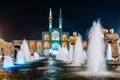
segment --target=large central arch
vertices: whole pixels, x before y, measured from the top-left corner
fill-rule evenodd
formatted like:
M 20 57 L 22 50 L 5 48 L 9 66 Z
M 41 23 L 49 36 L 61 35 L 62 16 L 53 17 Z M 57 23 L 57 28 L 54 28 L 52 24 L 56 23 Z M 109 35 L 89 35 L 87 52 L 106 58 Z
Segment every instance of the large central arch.
M 57 42 L 53 42 L 55 43 L 52 43 L 52 49 L 54 50 L 58 50 L 60 46 L 61 45 Z

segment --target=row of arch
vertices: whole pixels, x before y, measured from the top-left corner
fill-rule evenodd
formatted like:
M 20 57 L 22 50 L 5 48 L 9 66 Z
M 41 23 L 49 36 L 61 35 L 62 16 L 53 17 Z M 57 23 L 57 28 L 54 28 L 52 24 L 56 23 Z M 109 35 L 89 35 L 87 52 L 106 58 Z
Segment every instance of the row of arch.
M 0 48 L 12 49 L 13 47 L 12 43 L 11 42 L 7 42 L 2 39 L 0 39 Z
M 29 45 L 31 49 L 32 48 L 35 48 L 35 41 L 30 41 Z M 47 41 L 45 42 L 44 43 L 44 48 L 49 48 L 50 47 L 50 43 Z M 38 42 L 37 42 L 36 46 L 37 44 L 37 48 L 42 48 L 42 42 L 40 41 Z M 62 46 L 65 47 L 67 46 L 67 42 L 62 42 Z
M 50 35 L 49 34 L 45 34 L 44 36 L 44 40 L 50 40 Z M 63 34 L 62 37 L 62 41 L 66 41 L 68 38 L 66 34 Z
M 35 48 L 36 45 L 37 47 L 38 48 L 42 48 L 42 43 L 43 42 L 39 41 L 35 44 L 35 41 L 30 41 L 29 44 L 30 48 Z

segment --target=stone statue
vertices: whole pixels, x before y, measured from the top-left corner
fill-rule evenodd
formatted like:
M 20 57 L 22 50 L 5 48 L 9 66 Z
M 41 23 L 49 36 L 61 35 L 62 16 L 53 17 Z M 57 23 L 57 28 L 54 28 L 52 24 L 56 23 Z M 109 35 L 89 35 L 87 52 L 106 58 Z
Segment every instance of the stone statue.
M 104 36 L 105 38 L 108 33 L 108 30 L 104 28 L 105 29 L 102 29 L 103 38 Z
M 108 44 L 109 42 L 111 44 L 112 52 L 112 56 L 114 59 L 115 62 L 118 58 L 119 60 L 119 44 L 118 40 L 119 42 L 119 37 L 117 33 L 114 33 L 114 29 L 112 28 L 108 30 L 110 31 L 108 32 L 106 31 L 102 31 L 104 32 L 104 37 Z
M 69 37 L 68 41 L 73 45 L 74 45 L 77 39 L 77 32 L 73 32 L 73 35 Z

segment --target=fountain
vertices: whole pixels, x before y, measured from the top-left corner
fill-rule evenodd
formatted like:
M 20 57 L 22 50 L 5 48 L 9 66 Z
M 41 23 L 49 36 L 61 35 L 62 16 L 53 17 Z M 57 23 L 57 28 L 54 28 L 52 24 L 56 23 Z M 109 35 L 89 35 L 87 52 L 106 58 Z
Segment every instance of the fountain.
M 69 50 L 68 61 L 71 62 L 73 61 L 73 45 L 70 44 Z
M 113 60 L 112 55 L 111 43 L 110 45 L 108 42 L 107 52 L 106 56 L 106 60 Z
M 34 61 L 34 55 L 32 55 L 31 54 L 30 59 L 31 62 Z
M 19 50 L 17 54 L 16 63 L 17 64 L 24 64 L 25 62 L 24 58 L 25 60 L 24 55 L 22 51 L 23 50 Z
M 36 51 L 34 54 L 34 60 L 38 60 L 39 59 L 39 55 Z
M 88 57 L 87 54 L 86 50 L 84 48 L 83 53 L 83 58 L 85 64 L 86 62 Z
M 99 22 L 95 22 L 94 20 L 93 25 L 90 32 L 89 37 L 88 52 L 88 57 L 87 70 L 86 71 L 91 73 L 95 73 L 96 74 L 97 73 L 98 74 L 106 72 L 106 64 L 104 54 L 104 42 L 102 36 L 101 37 L 102 33 L 101 34 L 102 29 L 101 26 Z
M 56 55 L 56 59 L 59 60 L 61 60 L 61 47 L 59 47 L 58 50 L 58 54 Z
M 22 50 L 24 54 L 25 62 L 29 62 L 30 61 L 30 57 L 31 53 L 30 55 L 28 44 L 26 40 L 24 39 L 22 43 Z
M 104 40 L 102 36 L 102 28 L 99 22 L 98 20 L 98 22 L 94 21 L 91 29 L 89 33 L 89 37 L 88 50 L 88 57 L 86 66 L 87 66 L 85 71 L 83 71 L 76 73 L 76 74 L 90 78 L 91 77 L 93 77 L 93 79 L 96 78 L 104 78 L 102 79 L 113 77 L 115 78 L 119 76 L 119 73 L 118 73 L 107 71 L 105 57 L 105 51 Z
M 73 63 L 71 63 L 75 66 L 82 66 L 83 60 L 84 62 L 83 57 L 83 50 L 81 36 L 79 34 L 77 40 L 75 44 L 74 50 Z
M 56 57 L 57 60 L 68 61 L 68 51 L 67 47 L 63 47 L 61 48 L 59 47 L 58 53 Z
M 68 61 L 68 51 L 67 47 L 64 47 L 63 50 L 63 61 Z
M 68 59 L 68 52 L 67 47 L 62 47 L 60 55 L 59 54 L 60 60 L 65 61 L 69 60 Z
M 104 42 L 102 37 L 101 36 L 101 27 L 99 23 L 97 22 L 93 22 L 93 26 L 91 32 L 89 36 L 89 41 L 88 50 L 87 54 L 85 50 L 83 50 L 82 45 L 81 37 L 82 36 L 78 35 L 77 40 L 74 46 L 74 51 L 73 50 L 73 44 L 72 46 L 70 45 L 71 50 L 69 51 L 70 53 L 69 58 L 68 60 L 72 61 L 72 56 L 73 58 L 74 66 L 64 66 L 64 64 L 58 63 L 60 61 L 54 61 L 54 59 L 48 59 L 48 62 L 46 59 L 40 62 L 40 64 L 34 65 L 37 63 L 33 63 L 32 66 L 28 67 L 25 66 L 25 69 L 24 67 L 20 67 L 20 69 L 16 69 L 19 67 L 17 67 L 14 69 L 15 71 L 8 72 L 1 74 L 0 79 L 2 80 L 3 75 L 8 79 L 10 78 L 11 80 L 14 79 L 19 80 L 17 79 L 25 80 L 29 80 L 31 79 L 36 80 L 43 79 L 41 80 L 49 79 L 54 80 L 52 79 L 68 80 L 79 80 L 77 79 L 84 80 L 110 80 L 114 79 L 119 80 L 120 76 L 120 73 L 112 71 L 109 75 L 106 69 L 104 51 Z M 60 55 L 56 55 L 58 56 L 56 58 L 61 60 L 66 61 L 67 54 L 68 52 L 66 47 L 62 47 L 62 50 L 60 47 L 59 51 Z M 8 67 L 7 65 L 9 64 L 10 67 L 10 65 L 13 66 L 10 63 L 12 62 L 13 63 L 12 59 L 10 56 L 6 56 L 4 60 L 4 65 L 2 66 Z M 86 59 L 88 60 L 87 67 L 86 71 L 83 70 L 85 69 L 80 67 L 81 65 Z M 23 49 L 22 51 L 21 49 L 20 52 L 19 51 L 17 56 L 18 60 L 22 54 Z M 29 62 L 30 60 L 30 54 L 25 54 L 29 56 L 26 56 Z M 33 55 L 34 55 L 34 59 L 38 60 L 35 58 L 35 54 L 37 58 L 38 53 L 37 55 L 36 51 Z M 23 50 L 28 50 L 26 52 L 30 53 L 28 48 L 26 49 L 26 48 Z M 110 46 L 108 46 L 108 51 L 107 49 L 108 53 L 110 49 Z M 23 46 L 25 45 L 26 47 L 25 42 L 24 45 L 23 44 L 22 49 L 24 48 Z M 119 65 L 117 69 L 120 69 L 120 67 Z M 79 75 L 76 75 L 76 73 L 79 73 Z M 73 53 L 74 52 L 74 56 L 72 55 Z M 27 59 L 26 58 L 22 58 L 25 59 Z M 88 57 L 87 55 L 88 53 Z M 38 67 L 39 65 L 39 69 Z M 107 73 L 107 77 L 106 75 Z M 65 63 L 66 65 L 66 62 Z M 79 67 L 76 67 L 77 66 Z M 81 72 L 78 72 L 79 71 Z M 24 77 L 21 77 L 22 76 Z
M 58 56 L 59 60 L 63 61 L 64 57 L 64 47 L 63 47 L 59 49 Z M 60 52 L 60 50 L 61 50 L 61 51 Z
M 7 55 L 7 57 L 6 55 L 3 61 L 3 68 L 7 68 L 15 66 L 14 65 L 14 63 L 11 57 L 12 56 Z

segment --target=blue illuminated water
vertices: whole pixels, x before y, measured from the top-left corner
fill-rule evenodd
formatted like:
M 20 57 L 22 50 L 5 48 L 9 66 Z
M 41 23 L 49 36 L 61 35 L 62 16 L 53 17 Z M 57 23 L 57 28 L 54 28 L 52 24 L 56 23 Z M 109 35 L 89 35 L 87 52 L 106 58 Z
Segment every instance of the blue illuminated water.
M 6 68 L 13 67 L 14 65 L 13 58 L 12 60 L 11 56 L 5 56 L 5 57 L 3 61 L 3 67 Z

